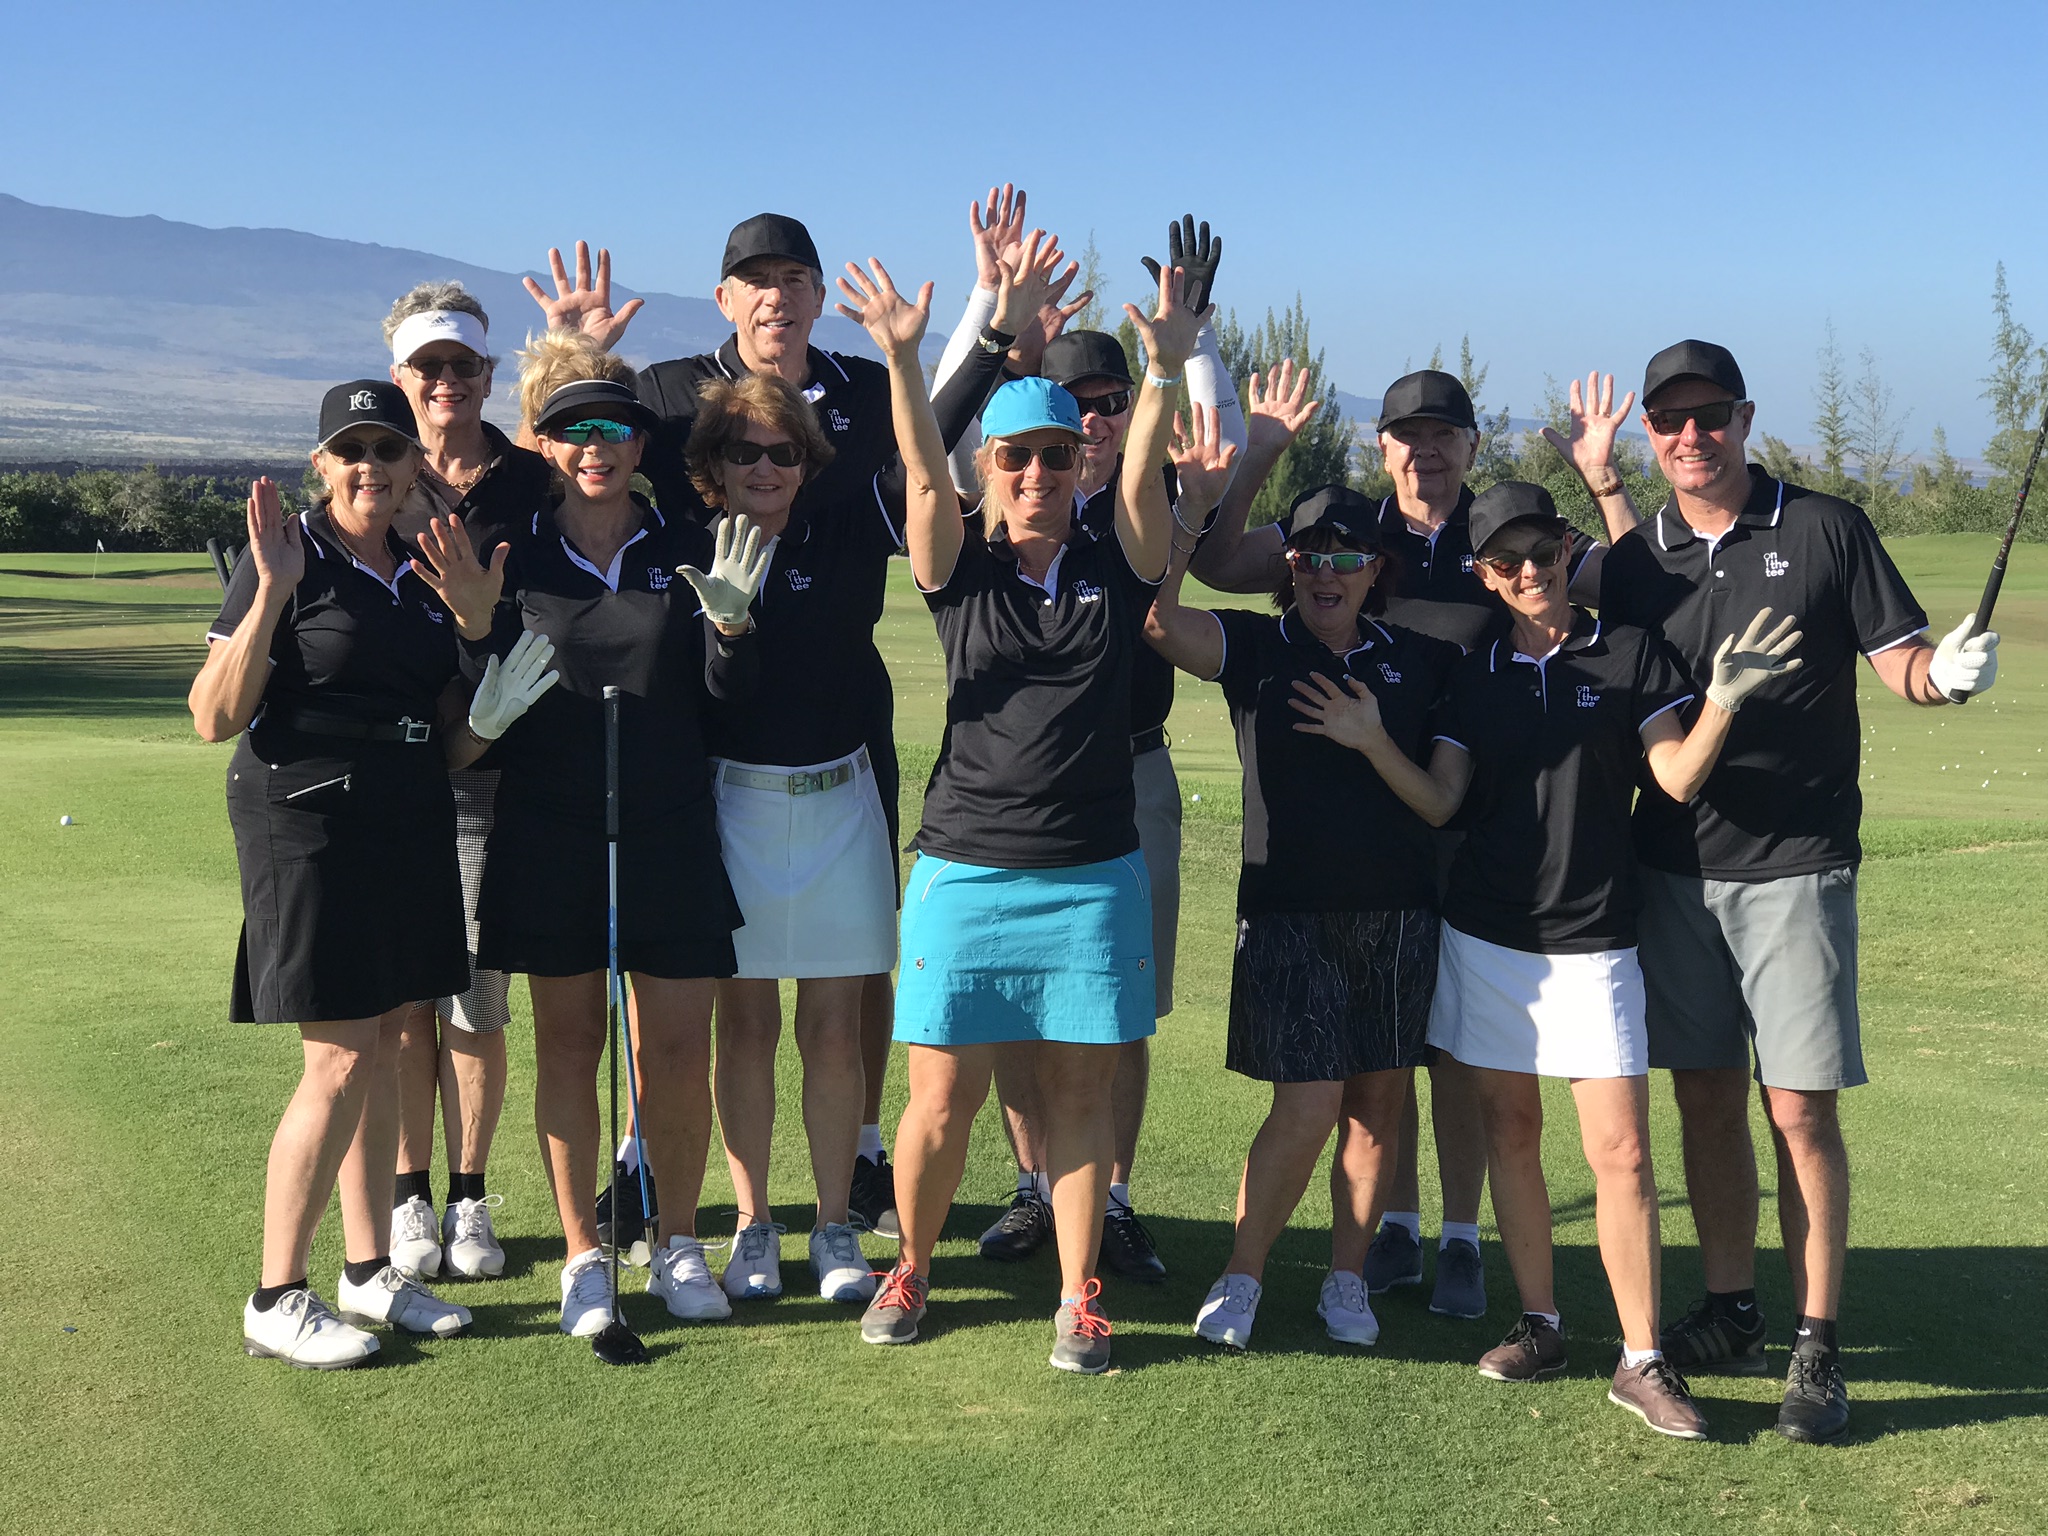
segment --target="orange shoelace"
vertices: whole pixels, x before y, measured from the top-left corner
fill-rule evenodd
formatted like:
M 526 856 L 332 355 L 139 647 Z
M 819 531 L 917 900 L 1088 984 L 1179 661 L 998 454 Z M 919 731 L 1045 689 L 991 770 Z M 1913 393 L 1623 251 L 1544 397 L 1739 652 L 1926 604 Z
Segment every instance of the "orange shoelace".
M 899 1263 L 883 1277 L 883 1282 L 875 1301 L 876 1307 L 894 1307 L 912 1311 L 924 1305 L 929 1286 L 928 1279 L 918 1276 L 908 1264 Z
M 1091 1338 L 1107 1338 L 1113 1333 L 1111 1323 L 1099 1306 L 1100 1281 L 1091 1277 L 1084 1285 L 1078 1295 L 1066 1303 L 1073 1308 L 1076 1331 Z

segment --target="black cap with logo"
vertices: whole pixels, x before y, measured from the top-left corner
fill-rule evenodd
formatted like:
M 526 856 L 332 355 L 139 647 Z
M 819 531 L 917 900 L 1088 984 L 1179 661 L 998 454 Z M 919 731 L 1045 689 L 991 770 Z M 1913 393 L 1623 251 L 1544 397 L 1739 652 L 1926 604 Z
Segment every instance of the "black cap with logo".
M 1382 432 L 1399 421 L 1417 418 L 1438 420 L 1467 429 L 1477 429 L 1476 414 L 1470 396 L 1456 376 L 1432 369 L 1410 373 L 1395 381 L 1385 392 L 1378 427 Z
M 1379 519 L 1379 503 L 1346 486 L 1331 484 L 1313 488 L 1297 497 L 1280 524 L 1288 541 L 1312 526 L 1331 526 L 1362 547 L 1378 550 L 1384 546 Z
M 359 379 L 334 386 L 324 395 L 319 416 L 319 444 L 323 447 L 339 434 L 353 427 L 369 425 L 394 433 L 417 444 L 418 434 L 414 413 L 403 392 L 389 380 Z
M 822 272 L 822 264 L 811 236 L 803 223 L 791 217 L 763 212 L 734 227 L 728 238 L 721 267 L 721 281 L 747 261 L 763 258 L 796 260 L 814 271 Z
M 1483 492 L 1474 499 L 1469 514 L 1470 543 L 1475 553 L 1483 553 L 1488 542 L 1511 523 L 1533 520 L 1550 524 L 1560 531 L 1569 526 L 1558 511 L 1549 492 L 1541 485 L 1517 481 L 1503 481 Z
M 1041 375 L 1064 387 L 1087 377 L 1107 377 L 1133 384 L 1128 362 L 1120 342 L 1112 335 L 1098 331 L 1080 330 L 1066 332 L 1045 345 L 1041 367 Z
M 1668 385 L 1689 378 L 1702 379 L 1728 391 L 1736 400 L 1747 399 L 1747 392 L 1742 373 L 1730 350 L 1716 344 L 1689 339 L 1665 348 L 1654 356 L 1647 365 L 1641 398 L 1646 409 L 1652 404 L 1656 394 Z

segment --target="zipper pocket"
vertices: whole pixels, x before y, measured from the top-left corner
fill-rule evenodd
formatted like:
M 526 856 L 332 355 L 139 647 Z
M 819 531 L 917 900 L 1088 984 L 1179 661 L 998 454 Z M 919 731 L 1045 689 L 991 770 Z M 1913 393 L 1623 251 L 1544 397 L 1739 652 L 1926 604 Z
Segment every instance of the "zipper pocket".
M 349 790 L 352 774 L 344 774 L 288 794 L 282 798 L 283 802 L 288 802 L 323 789 L 339 784 L 345 793 Z

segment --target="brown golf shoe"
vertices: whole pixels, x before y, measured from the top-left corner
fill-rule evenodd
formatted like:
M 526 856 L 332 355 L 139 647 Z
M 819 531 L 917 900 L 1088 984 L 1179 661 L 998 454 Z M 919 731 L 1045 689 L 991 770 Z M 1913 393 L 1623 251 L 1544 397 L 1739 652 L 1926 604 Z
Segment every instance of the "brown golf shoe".
M 1694 1403 L 1683 1377 L 1661 1356 L 1630 1369 L 1625 1363 L 1618 1364 L 1608 1395 L 1610 1401 L 1637 1415 L 1652 1429 L 1667 1436 L 1694 1441 L 1706 1439 L 1706 1421 Z
M 1501 1344 L 1483 1354 L 1478 1363 L 1479 1374 L 1491 1379 L 1508 1382 L 1526 1382 L 1547 1379 L 1562 1374 L 1568 1363 L 1564 1340 L 1560 1330 L 1545 1318 L 1532 1314 L 1524 1314 L 1511 1329 Z

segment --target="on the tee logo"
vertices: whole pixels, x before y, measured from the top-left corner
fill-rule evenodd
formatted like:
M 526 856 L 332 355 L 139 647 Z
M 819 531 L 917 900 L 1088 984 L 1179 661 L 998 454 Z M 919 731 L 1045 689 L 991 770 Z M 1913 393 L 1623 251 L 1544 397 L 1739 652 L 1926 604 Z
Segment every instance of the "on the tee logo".
M 1764 555 L 1764 572 L 1767 578 L 1773 578 L 1785 575 L 1790 570 L 1790 562 L 1773 550 Z
M 659 567 L 649 567 L 648 572 L 648 582 L 650 590 L 656 592 L 665 591 L 671 583 L 672 578 L 669 572 Z
M 1402 682 L 1402 674 L 1386 662 L 1382 662 L 1377 665 L 1383 677 L 1389 684 L 1398 684 Z
M 792 591 L 806 591 L 812 583 L 811 577 L 794 569 L 787 569 L 785 573 Z
M 1579 684 L 1576 691 L 1576 703 L 1579 708 L 1594 708 L 1599 705 L 1602 695 L 1594 690 L 1588 685 Z
M 371 412 L 376 409 L 377 401 L 374 392 L 367 390 L 358 390 L 351 395 L 349 401 L 350 412 Z
M 1103 593 L 1103 589 L 1089 584 L 1084 581 L 1076 581 L 1074 588 L 1076 601 L 1082 603 L 1093 603 L 1101 600 Z
M 827 407 L 826 414 L 829 418 L 832 430 L 838 433 L 842 433 L 850 430 L 852 425 L 851 420 L 835 407 Z

